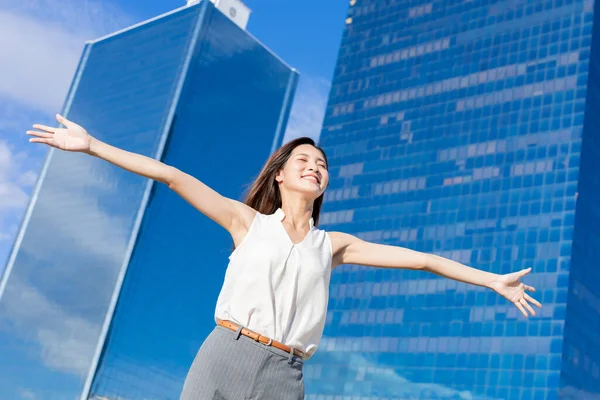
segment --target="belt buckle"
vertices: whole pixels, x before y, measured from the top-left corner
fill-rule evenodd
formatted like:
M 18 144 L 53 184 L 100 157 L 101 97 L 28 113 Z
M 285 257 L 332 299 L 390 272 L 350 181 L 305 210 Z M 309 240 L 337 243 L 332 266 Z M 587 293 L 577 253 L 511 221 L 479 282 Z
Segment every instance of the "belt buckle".
M 265 346 L 271 346 L 273 341 L 271 338 L 267 338 L 270 340 L 266 343 L 264 343 L 260 341 L 260 337 L 267 337 L 260 334 L 259 333 L 255 340 L 257 342 L 264 345 Z

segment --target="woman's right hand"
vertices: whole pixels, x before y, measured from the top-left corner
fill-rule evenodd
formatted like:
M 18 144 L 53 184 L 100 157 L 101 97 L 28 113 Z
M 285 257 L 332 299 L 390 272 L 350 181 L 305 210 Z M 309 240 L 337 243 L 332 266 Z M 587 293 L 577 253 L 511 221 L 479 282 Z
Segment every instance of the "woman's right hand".
M 25 133 L 33 137 L 28 140 L 34 143 L 43 143 L 62 150 L 76 152 L 89 152 L 92 138 L 83 127 L 73 122 L 58 114 L 57 113 L 56 118 L 59 123 L 63 124 L 67 128 L 56 128 L 34 123 L 33 127 L 40 131 L 29 130 Z

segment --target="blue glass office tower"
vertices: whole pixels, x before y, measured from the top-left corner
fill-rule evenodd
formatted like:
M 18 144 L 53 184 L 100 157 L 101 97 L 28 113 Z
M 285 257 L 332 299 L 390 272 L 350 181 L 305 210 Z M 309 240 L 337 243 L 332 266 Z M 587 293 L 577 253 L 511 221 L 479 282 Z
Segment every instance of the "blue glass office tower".
M 545 304 L 537 316 L 526 321 L 513 305 L 489 290 L 451 281 L 423 272 L 344 266 L 333 272 L 326 336 L 306 371 L 307 400 L 368 399 L 597 399 L 600 394 L 600 206 L 598 110 L 600 103 L 600 17 L 591 0 L 513 1 L 395 1 L 351 0 L 320 142 L 330 158 L 331 183 L 324 207 L 323 223 L 326 229 L 348 231 L 368 240 L 433 253 L 491 272 L 506 273 L 532 266 L 527 282 L 539 288 L 534 296 Z
M 110 399 L 177 399 L 187 371 L 201 343 L 214 326 L 213 313 L 232 243 L 228 234 L 163 185 L 153 182 L 86 155 L 53 151 L 47 159 L 0 286 L 0 398 L 60 400 L 79 398 Z M 182 8 L 86 45 L 63 111 L 70 119 L 83 125 L 92 135 L 117 147 L 154 157 L 193 175 L 226 196 L 239 199 L 272 150 L 281 142 L 298 74 L 207 1 L 197 5 Z

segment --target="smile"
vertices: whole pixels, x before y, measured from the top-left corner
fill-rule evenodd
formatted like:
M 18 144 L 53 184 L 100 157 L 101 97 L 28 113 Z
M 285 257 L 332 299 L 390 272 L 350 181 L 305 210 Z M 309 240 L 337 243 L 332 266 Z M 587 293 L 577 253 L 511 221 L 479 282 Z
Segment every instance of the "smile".
M 315 176 L 311 175 L 307 175 L 307 176 L 302 177 L 303 179 L 310 180 L 312 181 L 320 184 L 320 179 Z

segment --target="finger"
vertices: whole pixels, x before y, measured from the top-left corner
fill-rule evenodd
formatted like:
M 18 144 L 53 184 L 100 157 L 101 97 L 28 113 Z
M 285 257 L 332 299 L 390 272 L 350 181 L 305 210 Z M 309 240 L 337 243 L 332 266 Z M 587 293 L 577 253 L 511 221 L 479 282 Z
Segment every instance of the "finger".
M 528 285 L 524 285 L 524 290 L 531 291 L 531 292 L 535 292 L 537 290 L 533 287 Z
M 521 304 L 528 310 L 531 315 L 535 316 L 536 314 L 533 308 L 529 305 L 525 299 L 526 298 L 521 298 L 520 303 Z
M 526 318 L 528 318 L 528 316 L 525 310 L 522 305 L 518 302 L 516 302 L 514 303 L 521 312 L 525 317 Z
M 37 131 L 28 130 L 30 131 L 26 131 L 26 135 L 27 134 L 31 136 L 34 136 L 42 138 L 52 138 L 54 134 L 50 133 Z
M 540 308 L 542 307 L 541 303 L 540 303 L 536 300 L 530 296 L 528 294 L 524 293 L 524 298 L 528 301 Z
M 34 143 L 41 143 L 46 144 L 52 146 L 54 146 L 54 142 L 56 142 L 52 139 L 42 138 L 31 138 L 30 137 L 29 142 Z
M 72 122 L 63 116 L 59 114 L 56 114 L 56 118 L 58 122 L 59 122 L 68 128 L 69 127 L 71 126 Z
M 526 275 L 530 272 L 531 272 L 532 268 L 531 267 L 526 269 L 525 269 L 519 272 L 519 277 L 522 277 Z
M 55 132 L 57 128 L 52 127 L 40 124 L 34 124 L 33 127 L 34 128 L 47 132 L 53 133 Z

